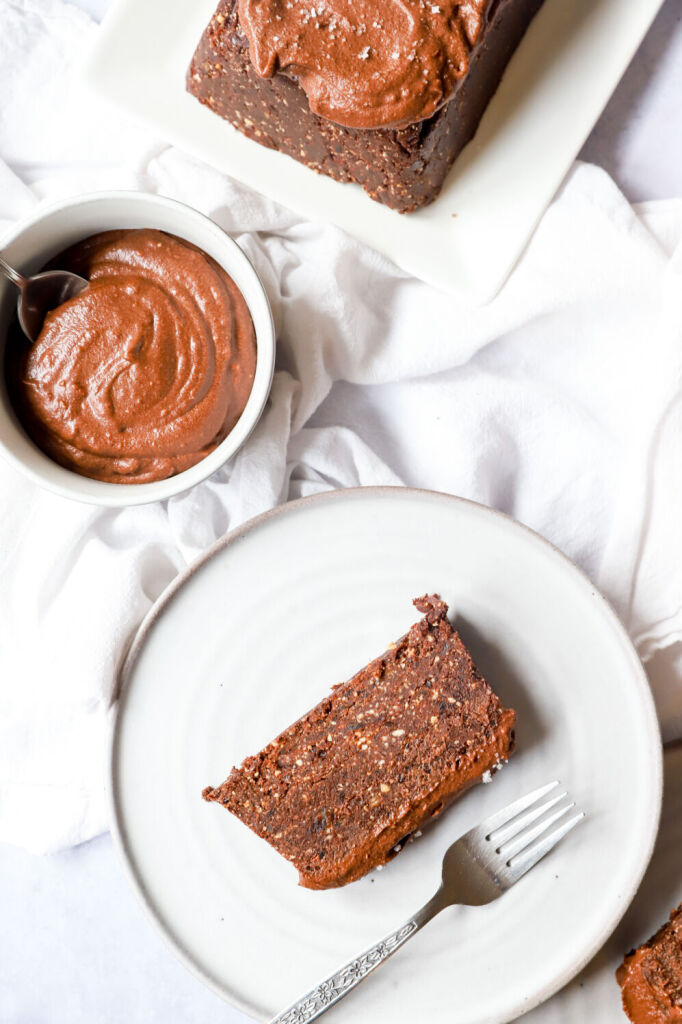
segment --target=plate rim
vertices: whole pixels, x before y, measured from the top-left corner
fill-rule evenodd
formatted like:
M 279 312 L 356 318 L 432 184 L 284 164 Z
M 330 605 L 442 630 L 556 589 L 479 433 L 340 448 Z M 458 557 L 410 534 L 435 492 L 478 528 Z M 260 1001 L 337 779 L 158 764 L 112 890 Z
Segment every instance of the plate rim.
M 610 602 L 582 569 L 555 545 L 530 527 L 508 514 L 474 500 L 440 491 L 411 487 L 375 485 L 324 491 L 289 501 L 260 513 L 221 536 L 177 575 L 162 591 L 139 624 L 121 661 L 112 698 L 112 713 L 106 757 L 106 795 L 110 832 L 120 865 L 148 919 L 178 960 L 194 977 L 225 1002 L 257 1021 L 266 1021 L 261 1008 L 221 985 L 198 963 L 166 926 L 155 908 L 135 865 L 127 844 L 117 788 L 117 755 L 120 732 L 131 675 L 149 634 L 158 620 L 186 583 L 220 552 L 275 517 L 291 514 L 312 504 L 323 504 L 342 499 L 362 500 L 365 496 L 387 498 L 398 495 L 446 502 L 466 507 L 524 532 L 550 555 L 564 564 L 564 568 L 576 573 L 582 585 L 587 586 L 621 641 L 631 663 L 645 716 L 645 731 L 653 756 L 649 764 L 652 799 L 647 840 L 641 852 L 639 868 L 596 940 L 565 970 L 530 999 L 513 1008 L 503 1021 L 509 1021 L 541 1005 L 567 985 L 593 958 L 604 945 L 626 913 L 639 888 L 652 856 L 660 825 L 663 793 L 663 744 L 653 696 L 643 664 L 627 631 Z

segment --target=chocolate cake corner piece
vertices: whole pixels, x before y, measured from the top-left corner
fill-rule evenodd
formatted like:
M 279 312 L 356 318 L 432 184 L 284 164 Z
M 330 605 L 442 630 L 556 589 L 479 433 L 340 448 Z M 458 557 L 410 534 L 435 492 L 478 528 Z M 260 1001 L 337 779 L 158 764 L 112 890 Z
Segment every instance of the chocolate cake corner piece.
M 495 772 L 513 749 L 515 713 L 504 707 L 474 665 L 471 656 L 447 618 L 448 607 L 437 595 L 426 595 L 413 602 L 424 615 L 395 645 L 335 690 L 256 755 L 246 759 L 220 787 L 204 789 L 204 799 L 220 803 L 297 867 L 301 885 L 318 890 L 345 885 L 392 858 L 410 835 L 471 785 Z
M 543 0 L 491 0 L 480 43 L 472 54 L 469 68 L 451 100 L 430 117 L 401 128 L 350 129 L 312 113 L 306 94 L 294 79 L 278 72 L 271 78 L 260 78 L 251 61 L 248 42 L 239 25 L 238 0 L 221 0 L 199 43 L 187 74 L 186 87 L 193 96 L 248 137 L 338 181 L 357 183 L 375 200 L 405 214 L 435 201 L 456 158 L 472 137 L 508 63 Z
M 682 1021 L 682 904 L 670 913 L 669 919 L 648 942 L 627 954 L 615 975 L 621 987 L 624 1012 L 634 1024 L 671 1024 Z

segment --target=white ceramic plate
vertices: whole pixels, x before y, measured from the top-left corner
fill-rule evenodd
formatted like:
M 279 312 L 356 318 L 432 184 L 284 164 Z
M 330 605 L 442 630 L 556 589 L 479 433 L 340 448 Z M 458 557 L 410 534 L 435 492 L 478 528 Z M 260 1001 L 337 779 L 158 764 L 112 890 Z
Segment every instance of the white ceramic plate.
M 604 942 L 629 904 L 650 856 L 659 817 L 661 778 L 660 741 L 650 693 L 638 659 L 617 619 L 586 578 L 547 542 L 501 514 L 451 496 L 401 489 L 375 488 L 327 494 L 287 505 L 230 534 L 161 598 L 129 655 L 112 747 L 111 790 L 116 835 L 137 891 L 181 958 L 215 990 L 256 1017 L 267 1018 L 420 907 L 438 886 L 442 853 L 461 832 L 522 793 L 556 777 L 564 782 L 589 818 L 506 897 L 485 908 L 448 910 L 330 1014 L 328 1019 L 370 1024 L 422 1021 L 476 1024 L 509 1020 L 551 994 L 573 976 Z M 298 888 L 296 870 L 226 811 L 201 800 L 202 787 L 220 782 L 245 755 L 253 753 L 406 630 L 417 617 L 410 600 L 426 591 L 440 592 L 485 675 L 518 715 L 518 752 L 492 785 L 475 787 L 388 867 L 338 891 L 315 892 Z
M 117 0 L 106 18 L 85 67 L 86 85 L 182 148 L 311 219 L 331 221 L 384 254 L 413 275 L 475 303 L 490 300 L 503 283 L 653 20 L 663 0 L 547 0 L 513 59 L 472 143 L 457 161 L 437 202 L 417 213 L 403 217 L 370 200 L 359 187 L 339 184 L 247 139 L 184 92 L 185 73 L 197 43 L 217 4 L 215 0 Z

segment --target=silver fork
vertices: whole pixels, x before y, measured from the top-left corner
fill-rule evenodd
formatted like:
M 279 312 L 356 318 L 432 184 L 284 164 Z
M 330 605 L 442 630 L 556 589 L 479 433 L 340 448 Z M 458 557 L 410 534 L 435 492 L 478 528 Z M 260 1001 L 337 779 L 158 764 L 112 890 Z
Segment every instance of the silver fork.
M 513 802 L 472 829 L 450 846 L 444 855 L 441 886 L 432 899 L 408 921 L 335 972 L 272 1020 L 270 1024 L 307 1024 L 317 1018 L 347 994 L 444 908 L 455 905 L 480 906 L 492 902 L 508 890 L 581 821 L 585 814 L 579 811 L 562 821 L 575 804 L 567 801 L 567 792 L 555 793 L 560 782 L 554 781 Z

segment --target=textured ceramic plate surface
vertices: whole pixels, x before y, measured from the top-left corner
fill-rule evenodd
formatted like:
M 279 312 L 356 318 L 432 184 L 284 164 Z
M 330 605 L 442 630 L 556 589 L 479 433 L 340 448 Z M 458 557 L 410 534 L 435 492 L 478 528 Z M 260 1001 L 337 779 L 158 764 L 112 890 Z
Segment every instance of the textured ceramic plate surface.
M 331 1013 L 328 1019 L 370 1024 L 423 1021 L 475 1024 L 511 1020 L 565 984 L 602 945 L 628 906 L 650 857 L 660 810 L 661 755 L 653 705 L 641 665 L 616 618 L 585 577 L 546 541 L 500 514 L 459 499 L 425 492 L 381 488 L 334 493 L 287 505 L 228 536 L 160 600 L 129 655 L 112 746 L 111 791 L 115 830 L 135 887 L 181 958 L 218 992 L 258 1018 L 267 1018 L 412 913 L 438 886 L 442 853 L 459 834 L 515 797 L 553 778 L 560 778 L 589 817 L 563 844 L 505 897 L 485 908 L 447 910 Z M 299 888 L 295 869 L 222 808 L 201 801 L 202 787 L 220 782 L 235 763 L 258 749 L 405 631 L 417 617 L 410 599 L 427 591 L 439 592 L 450 605 L 452 618 L 494 688 L 518 711 L 518 752 L 491 785 L 475 787 L 385 869 L 340 890 L 317 893 Z
M 215 0 L 118 0 L 108 14 L 85 68 L 86 85 L 152 128 L 156 133 L 313 220 L 331 221 L 381 252 L 419 278 L 478 303 L 489 300 L 501 286 L 640 43 L 663 0 L 547 0 L 510 65 L 475 138 L 456 163 L 437 202 L 420 212 L 403 217 L 371 201 L 358 187 L 339 184 L 247 139 L 184 92 L 184 79 L 193 51 L 215 8 Z
M 601 1024 L 627 1024 L 622 1011 L 620 995 L 614 975 L 626 952 L 649 939 L 668 918 L 670 910 L 682 903 L 682 874 L 680 870 L 680 851 L 682 847 L 682 742 L 668 748 L 665 753 L 664 797 L 660 831 L 650 866 L 634 901 L 623 920 L 593 962 L 555 999 L 534 1011 L 524 1020 L 524 1024 L 584 1024 L 589 1021 Z

